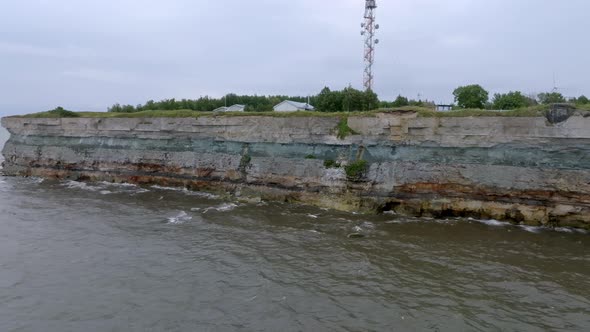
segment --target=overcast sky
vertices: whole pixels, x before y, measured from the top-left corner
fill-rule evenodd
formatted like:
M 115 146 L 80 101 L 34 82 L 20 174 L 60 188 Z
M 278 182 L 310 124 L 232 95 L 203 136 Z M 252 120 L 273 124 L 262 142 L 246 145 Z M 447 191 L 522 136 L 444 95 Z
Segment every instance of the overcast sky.
M 305 95 L 318 93 L 322 87 L 342 88 L 350 84 L 358 89 L 362 87 L 363 47 L 360 29 L 364 8 L 364 0 L 20 0 L 0 0 L 0 113 L 5 114 L 46 110 L 59 105 L 76 110 L 104 110 L 114 102 L 135 104 L 165 98 L 196 98 L 203 95 L 220 96 L 228 92 L 244 94 L 280 94 Z M 554 74 L 559 88 L 565 96 L 590 95 L 590 0 L 378 0 L 377 18 L 380 25 L 375 71 L 375 89 L 382 99 L 391 99 L 400 94 L 414 98 L 419 96 L 441 103 L 451 102 L 453 89 L 462 84 L 479 83 L 493 93 L 512 90 L 534 93 L 552 90 Z

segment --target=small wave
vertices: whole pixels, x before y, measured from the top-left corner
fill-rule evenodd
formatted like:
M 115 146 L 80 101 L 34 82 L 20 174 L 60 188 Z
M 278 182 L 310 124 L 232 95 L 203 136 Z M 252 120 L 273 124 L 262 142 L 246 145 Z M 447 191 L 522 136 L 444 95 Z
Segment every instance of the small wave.
M 99 182 L 100 184 L 113 187 L 132 188 L 138 188 L 138 186 L 134 184 L 128 183 L 118 183 L 102 181 L 103 182 Z
M 28 179 L 27 177 L 27 182 L 29 182 L 33 184 L 40 184 L 44 182 L 45 180 L 44 178 L 36 177 L 29 177 Z
M 395 220 L 391 220 L 384 222 L 387 224 L 405 224 L 414 222 L 414 221 L 406 219 L 399 219 Z
M 206 213 L 213 210 L 220 212 L 225 212 L 234 210 L 239 205 L 232 203 L 225 203 L 218 206 L 213 207 L 209 207 L 203 210 L 203 213 Z
M 97 191 L 101 189 L 103 189 L 102 188 L 89 185 L 86 183 L 77 181 L 69 180 L 62 184 L 64 186 L 68 188 L 69 189 L 77 189 L 93 191 Z
M 317 219 L 319 216 L 320 215 L 308 214 L 306 216 L 313 219 Z
M 375 229 L 376 227 L 374 223 L 370 222 L 363 222 L 360 226 L 362 227 L 360 228 L 369 229 Z
M 100 182 L 100 184 L 109 188 L 116 188 L 119 190 L 116 192 L 133 192 L 134 194 L 145 193 L 150 191 L 135 184 L 127 183 L 114 183 L 108 182 L 102 181 L 104 182 Z
M 192 220 L 192 216 L 188 215 L 185 211 L 181 211 L 179 214 L 173 217 L 171 217 L 167 218 L 168 222 L 167 221 L 168 224 L 177 225 L 183 224 L 191 220 Z
M 180 192 L 187 195 L 201 197 L 209 199 L 218 199 L 220 195 L 216 195 L 209 193 L 197 191 L 192 191 L 185 188 L 177 187 L 170 187 L 155 185 L 151 187 L 151 188 L 159 190 L 171 191 Z
M 575 231 L 572 229 L 564 227 L 557 227 L 553 229 L 554 231 L 559 232 L 573 234 Z
M 557 232 L 571 234 L 577 234 L 575 233 L 582 234 L 588 234 L 588 231 L 587 231 L 583 229 L 566 227 L 557 227 L 553 228 L 548 228 L 548 230 L 552 230 Z
M 508 222 L 504 222 L 492 219 L 488 220 L 482 220 L 470 218 L 468 220 L 474 221 L 480 223 L 490 226 L 497 227 L 503 227 L 512 225 L 512 224 Z
M 354 226 L 353 229 L 353 231 L 358 233 L 363 232 L 363 228 L 359 226 Z
M 106 182 L 88 183 L 77 181 L 70 180 L 61 184 L 69 189 L 73 189 L 84 190 L 94 192 L 98 192 L 103 195 L 126 193 L 133 194 L 131 195 L 148 192 L 150 191 L 141 187 L 131 184 L 114 183 Z
M 518 227 L 528 232 L 537 234 L 538 233 L 539 233 L 545 229 L 549 229 L 543 227 L 537 226 L 519 225 Z

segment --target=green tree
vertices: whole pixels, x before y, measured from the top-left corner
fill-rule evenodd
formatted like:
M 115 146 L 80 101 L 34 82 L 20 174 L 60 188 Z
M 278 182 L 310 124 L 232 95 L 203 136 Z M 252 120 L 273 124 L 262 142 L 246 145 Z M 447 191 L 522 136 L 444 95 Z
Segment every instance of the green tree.
M 108 112 L 115 112 L 120 113 L 122 108 L 120 104 L 117 103 L 107 109 Z
M 479 85 L 469 85 L 467 86 L 461 86 L 454 90 L 453 94 L 455 98 L 455 101 L 460 108 L 472 108 L 483 109 L 485 105 L 489 98 L 489 93 Z
M 325 87 L 316 98 L 316 102 L 315 106 L 318 111 L 323 112 L 337 112 L 342 110 L 343 106 L 342 107 L 343 96 L 341 92 L 337 91 L 332 91 L 327 87 Z
M 368 111 L 377 109 L 379 106 L 379 100 L 377 94 L 370 89 L 367 89 L 364 93 L 363 103 L 362 110 L 364 111 Z
M 578 105 L 585 105 L 590 104 L 590 100 L 585 96 L 583 95 L 578 98 L 576 98 L 575 103 Z
M 529 101 L 526 96 L 525 96 L 519 91 L 510 92 L 505 94 L 495 94 L 493 100 L 492 108 L 499 110 L 512 110 L 528 106 L 529 105 Z
M 398 107 L 409 106 L 409 102 L 408 98 L 398 95 L 396 99 L 394 101 L 392 105 L 394 107 Z
M 539 102 L 542 104 L 546 104 L 561 103 L 567 102 L 566 101 L 564 97 L 561 93 L 556 92 L 553 92 L 549 93 L 542 93 L 538 95 Z

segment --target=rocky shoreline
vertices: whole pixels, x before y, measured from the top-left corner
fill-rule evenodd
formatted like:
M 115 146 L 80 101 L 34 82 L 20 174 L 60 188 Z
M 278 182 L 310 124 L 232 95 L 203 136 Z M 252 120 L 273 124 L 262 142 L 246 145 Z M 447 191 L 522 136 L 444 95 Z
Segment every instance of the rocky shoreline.
M 259 116 L 179 118 L 2 118 L 2 124 L 12 135 L 2 151 L 5 158 L 3 174 L 15 176 L 32 176 L 175 186 L 222 192 L 271 200 L 295 201 L 344 210 L 375 212 L 389 211 L 412 216 L 490 218 L 532 225 L 590 228 L 590 118 L 580 114 L 569 114 L 564 117 L 463 117 L 423 118 L 412 112 L 395 112 L 341 119 L 332 117 L 299 117 L 287 118 Z M 343 122 L 349 130 L 349 136 L 339 135 Z

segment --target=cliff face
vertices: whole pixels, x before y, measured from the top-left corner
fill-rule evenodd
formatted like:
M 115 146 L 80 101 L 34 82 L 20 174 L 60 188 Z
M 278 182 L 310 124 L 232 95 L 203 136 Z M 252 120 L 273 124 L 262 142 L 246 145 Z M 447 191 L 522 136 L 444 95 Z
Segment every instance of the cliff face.
M 315 117 L 224 117 L 127 119 L 117 118 L 72 118 L 52 119 L 2 118 L 2 125 L 10 131 L 11 137 L 3 149 L 5 175 L 18 175 L 178 185 L 201 189 L 227 191 L 239 195 L 255 195 L 263 198 L 299 201 L 346 210 L 391 210 L 398 213 L 422 216 L 468 216 L 509 220 L 531 224 L 544 224 L 590 228 L 590 117 L 572 116 L 557 124 L 543 118 L 481 117 L 471 118 L 417 118 L 415 114 L 384 114 L 373 117 L 350 117 L 347 125 L 356 133 L 343 139 L 337 138 L 339 119 Z M 335 167 L 326 167 L 326 161 L 334 161 Z M 366 161 L 366 168 L 358 160 Z

